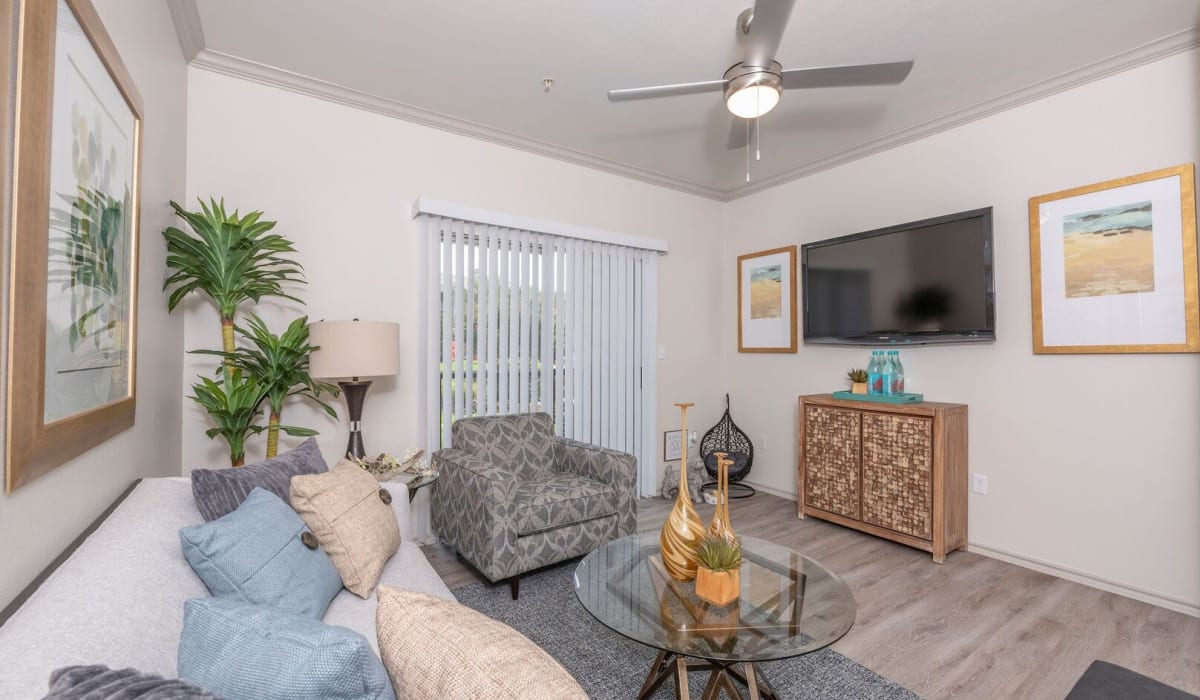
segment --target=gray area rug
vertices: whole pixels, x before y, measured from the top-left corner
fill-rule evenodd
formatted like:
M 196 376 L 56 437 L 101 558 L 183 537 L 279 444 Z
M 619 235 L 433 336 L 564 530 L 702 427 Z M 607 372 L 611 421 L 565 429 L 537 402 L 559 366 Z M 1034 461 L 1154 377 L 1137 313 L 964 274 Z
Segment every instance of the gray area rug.
M 576 678 L 592 699 L 599 700 L 628 700 L 635 698 L 656 655 L 655 650 L 613 632 L 594 619 L 580 604 L 573 589 L 572 576 L 578 562 L 572 561 L 521 578 L 519 601 L 512 601 L 508 584 L 469 584 L 453 591 L 460 602 L 518 630 L 552 655 Z M 765 663 L 760 666 L 781 697 L 808 700 L 852 699 L 857 700 L 920 700 L 918 696 L 834 651 L 825 649 L 796 658 Z M 692 672 L 689 679 L 691 697 L 699 697 L 708 672 Z M 656 693 L 655 698 L 674 698 L 673 681 L 668 680 Z

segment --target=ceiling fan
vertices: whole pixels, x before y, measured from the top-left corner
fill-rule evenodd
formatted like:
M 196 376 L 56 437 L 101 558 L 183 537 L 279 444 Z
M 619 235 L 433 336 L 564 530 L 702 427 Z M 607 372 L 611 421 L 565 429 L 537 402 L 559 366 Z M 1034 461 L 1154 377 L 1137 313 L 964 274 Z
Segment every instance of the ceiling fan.
M 775 57 L 794 4 L 796 0 L 756 0 L 754 7 L 743 11 L 737 19 L 737 35 L 743 50 L 743 60 L 729 68 L 721 79 L 705 81 L 613 90 L 607 92 L 608 99 L 614 102 L 723 91 L 726 107 L 734 116 L 744 119 L 755 119 L 771 111 L 777 104 L 784 89 L 796 89 L 900 84 L 905 80 L 914 65 L 912 61 L 783 70 Z

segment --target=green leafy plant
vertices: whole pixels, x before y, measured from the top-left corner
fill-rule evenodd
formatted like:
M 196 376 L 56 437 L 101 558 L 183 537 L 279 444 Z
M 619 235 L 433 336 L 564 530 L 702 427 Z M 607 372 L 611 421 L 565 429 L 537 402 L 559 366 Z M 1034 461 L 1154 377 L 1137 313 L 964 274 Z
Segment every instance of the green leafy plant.
M 336 418 L 336 410 L 320 398 L 323 392 L 336 397 L 340 392 L 335 385 L 313 379 L 309 373 L 309 354 L 317 348 L 310 344 L 307 317 L 301 317 L 293 321 L 281 335 L 275 335 L 260 317 L 251 313 L 245 327 L 237 325 L 235 330 L 248 343 L 232 352 L 205 350 L 192 351 L 199 354 L 217 355 L 225 359 L 225 366 L 233 368 L 257 380 L 263 392 L 262 401 L 268 407 L 267 443 L 266 458 L 277 456 L 279 432 L 302 437 L 318 434 L 314 429 L 281 425 L 283 406 L 286 399 L 293 396 L 303 397 L 317 404 L 330 416 Z
M 239 370 L 225 368 L 221 381 L 215 381 L 206 377 L 199 377 L 197 383 L 193 384 L 193 394 L 190 398 L 206 410 L 217 426 L 205 432 L 210 439 L 220 436 L 228 443 L 231 466 L 243 466 L 245 458 L 245 440 L 249 435 L 261 433 L 265 427 L 254 423 L 260 413 L 259 407 L 265 393 L 264 387 L 252 376 L 245 375 Z
M 852 369 L 847 372 L 847 376 L 850 381 L 854 383 L 863 383 L 867 382 L 869 377 L 867 371 L 863 369 Z
M 742 565 L 742 547 L 739 540 L 735 539 L 731 540 L 715 535 L 707 535 L 699 541 L 697 552 L 697 560 L 700 565 L 714 572 L 736 570 Z
M 285 291 L 283 284 L 304 282 L 302 266 L 287 255 L 295 252 L 292 243 L 282 235 L 270 233 L 277 222 L 261 220 L 262 212 L 253 212 L 243 217 L 235 210 L 231 215 L 224 210 L 224 202 L 211 199 L 208 204 L 200 199 L 201 212 L 190 212 L 172 200 L 171 207 L 191 228 L 192 234 L 172 226 L 163 231 L 167 247 L 167 267 L 173 271 L 164 282 L 163 291 L 170 289 L 167 309 L 172 312 L 183 298 L 193 291 L 198 291 L 210 297 L 218 307 L 222 328 L 222 348 L 225 353 L 234 353 L 234 317 L 239 306 L 246 301 L 257 302 L 265 297 L 279 297 L 303 304 L 301 300 Z

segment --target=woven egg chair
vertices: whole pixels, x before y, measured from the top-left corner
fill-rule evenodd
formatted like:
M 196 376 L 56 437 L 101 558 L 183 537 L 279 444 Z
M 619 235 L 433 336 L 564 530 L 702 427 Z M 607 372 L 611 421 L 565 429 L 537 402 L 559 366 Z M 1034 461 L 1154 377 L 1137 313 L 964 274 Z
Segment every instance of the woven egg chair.
M 729 499 L 752 497 L 756 492 L 754 488 L 741 482 L 752 469 L 754 449 L 748 435 L 738 427 L 731 418 L 729 394 L 725 394 L 726 408 L 720 420 L 704 434 L 699 446 L 699 452 L 711 480 L 703 484 L 702 491 L 709 492 L 715 490 L 718 471 L 715 453 L 723 451 L 732 462 L 729 468 Z

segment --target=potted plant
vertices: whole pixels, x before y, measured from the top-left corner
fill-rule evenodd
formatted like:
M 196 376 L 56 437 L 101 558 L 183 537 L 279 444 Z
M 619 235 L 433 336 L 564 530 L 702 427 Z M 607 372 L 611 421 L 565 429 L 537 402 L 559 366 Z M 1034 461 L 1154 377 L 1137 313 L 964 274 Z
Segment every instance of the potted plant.
M 173 226 L 163 230 L 167 251 L 166 264 L 171 273 L 163 284 L 164 291 L 169 289 L 168 308 L 169 313 L 191 292 L 198 291 L 212 299 L 218 308 L 222 329 L 222 350 L 227 353 L 235 352 L 234 317 L 239 306 L 248 300 L 257 303 L 264 297 L 276 297 L 304 304 L 301 300 L 286 291 L 283 284 L 304 282 L 301 265 L 288 255 L 296 253 L 292 243 L 284 236 L 268 233 L 277 222 L 261 220 L 262 212 L 253 212 L 243 217 L 235 210 L 231 215 L 225 211 L 223 201 L 214 200 L 207 203 L 200 199 L 201 212 L 190 212 L 174 201 L 170 203 L 176 214 L 188 223 L 193 234 Z M 227 359 L 227 366 L 232 367 L 232 361 Z
M 265 393 L 260 383 L 252 376 L 247 376 L 237 369 L 230 370 L 226 369 L 221 380 L 217 381 L 202 376 L 193 386 L 193 394 L 190 398 L 205 409 L 216 426 L 205 433 L 211 439 L 221 437 L 228 443 L 231 466 L 240 468 L 245 462 L 245 440 L 249 435 L 261 433 L 265 428 L 255 423 L 260 413 L 259 407 Z
M 698 568 L 695 584 L 695 594 L 702 600 L 718 607 L 725 607 L 738 598 L 740 587 L 740 567 L 742 563 L 742 548 L 739 540 L 726 538 L 721 536 L 708 535 L 700 541 L 697 551 Z
M 319 397 L 324 393 L 339 396 L 339 389 L 334 385 L 313 379 L 309 373 L 309 356 L 314 347 L 310 344 L 307 317 L 296 318 L 281 335 L 275 335 L 261 318 L 254 314 L 249 314 L 246 327 L 236 326 L 236 330 L 249 344 L 232 352 L 201 350 L 192 352 L 223 357 L 227 364 L 254 378 L 261 384 L 268 413 L 266 458 L 277 457 L 279 435 L 281 431 L 291 436 L 302 437 L 316 435 L 317 431 L 307 428 L 281 425 L 281 419 L 285 400 L 293 396 L 299 396 L 314 402 L 330 416 L 336 418 L 336 411 Z
M 868 388 L 867 384 L 869 376 L 866 370 L 856 368 L 847 372 L 847 376 L 851 383 L 851 392 L 857 394 L 868 394 Z

